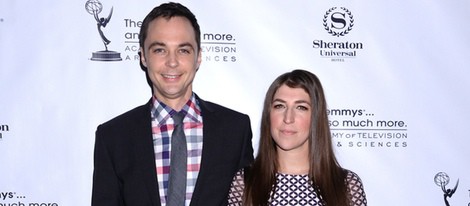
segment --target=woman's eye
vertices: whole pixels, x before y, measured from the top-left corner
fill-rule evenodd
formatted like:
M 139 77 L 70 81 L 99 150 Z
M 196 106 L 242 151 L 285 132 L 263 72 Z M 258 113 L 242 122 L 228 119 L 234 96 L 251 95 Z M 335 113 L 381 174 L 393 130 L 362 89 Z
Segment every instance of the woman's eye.
M 300 105 L 300 106 L 297 107 L 298 109 L 303 111 L 307 111 L 310 109 L 308 107 Z
M 273 107 L 275 109 L 279 109 L 284 108 L 284 105 L 280 104 L 274 104 Z

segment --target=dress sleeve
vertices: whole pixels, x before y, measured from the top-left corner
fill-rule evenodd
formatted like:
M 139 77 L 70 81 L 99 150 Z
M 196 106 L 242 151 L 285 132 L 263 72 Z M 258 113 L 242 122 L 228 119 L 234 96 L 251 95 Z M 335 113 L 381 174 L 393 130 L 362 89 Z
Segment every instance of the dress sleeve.
M 367 201 L 366 196 L 362 182 L 360 178 L 357 174 L 353 172 L 348 170 L 348 173 L 346 179 L 348 187 L 347 188 L 348 195 L 350 199 L 350 205 L 353 206 L 367 206 Z
M 242 206 L 242 202 L 244 189 L 244 169 L 242 168 L 236 173 L 231 184 L 231 185 L 228 196 L 228 206 Z

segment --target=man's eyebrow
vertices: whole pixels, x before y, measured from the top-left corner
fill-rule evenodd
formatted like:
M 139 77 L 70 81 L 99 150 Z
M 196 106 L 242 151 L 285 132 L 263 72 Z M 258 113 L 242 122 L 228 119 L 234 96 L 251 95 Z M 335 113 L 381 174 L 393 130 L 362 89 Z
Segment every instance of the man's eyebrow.
M 147 49 L 149 49 L 155 46 L 166 46 L 166 44 L 162 42 L 156 41 L 154 42 L 153 42 L 149 45 Z M 180 44 L 179 43 L 178 47 L 189 47 L 193 49 L 194 51 L 194 47 L 191 43 L 187 42 L 185 42 Z
M 155 46 L 165 46 L 165 44 L 161 42 L 155 41 L 156 42 L 152 42 L 151 45 L 150 43 L 147 49 L 149 49 Z
M 194 47 L 191 43 L 187 42 L 179 44 L 178 48 L 179 47 L 192 47 L 190 48 L 194 49 Z

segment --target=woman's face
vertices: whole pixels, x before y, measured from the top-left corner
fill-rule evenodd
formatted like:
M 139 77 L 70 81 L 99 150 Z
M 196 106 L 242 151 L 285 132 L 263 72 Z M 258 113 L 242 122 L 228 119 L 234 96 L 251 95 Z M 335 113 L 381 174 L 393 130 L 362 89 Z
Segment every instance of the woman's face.
M 312 107 L 311 101 L 309 95 L 301 88 L 291 88 L 286 85 L 283 85 L 275 92 L 270 111 L 271 133 L 279 152 L 283 151 L 288 152 L 306 152 L 308 155 L 308 137 L 309 139 L 311 121 Z

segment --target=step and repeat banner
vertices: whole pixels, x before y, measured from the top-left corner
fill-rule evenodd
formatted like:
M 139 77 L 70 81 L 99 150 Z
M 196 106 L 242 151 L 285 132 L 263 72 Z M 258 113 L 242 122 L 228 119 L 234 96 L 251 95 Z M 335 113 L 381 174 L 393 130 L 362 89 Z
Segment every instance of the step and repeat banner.
M 203 62 L 196 76 L 193 89 L 201 98 L 221 104 L 249 115 L 252 121 L 253 143 L 257 148 L 263 97 L 270 83 L 279 75 L 293 69 L 306 69 L 316 74 L 322 81 L 327 97 L 330 121 L 336 153 L 342 166 L 358 173 L 363 180 L 369 204 L 378 206 L 415 205 L 470 205 L 470 138 L 468 134 L 470 110 L 470 53 L 469 0 L 440 1 L 436 0 L 386 1 L 359 0 L 355 1 L 326 1 L 310 0 L 288 1 L 269 1 L 265 0 L 246 2 L 231 0 L 218 1 L 214 0 L 192 1 L 180 1 L 195 13 L 201 26 Z M 151 9 L 165 1 L 96 0 L 64 1 L 57 0 L 35 1 L 18 0 L 12 1 L 0 0 L 0 206 L 81 206 L 90 204 L 93 167 L 94 132 L 99 124 L 148 101 L 151 95 L 144 73 L 139 67 L 138 48 L 138 34 L 143 18 Z M 101 58 L 104 52 L 110 58 Z M 104 39 L 111 41 L 107 46 Z

